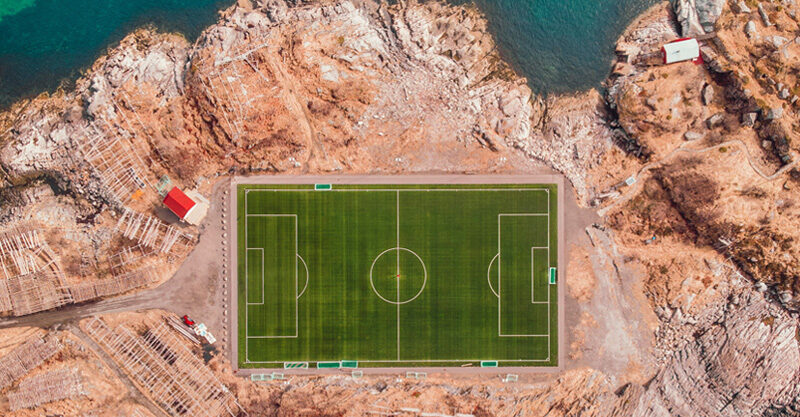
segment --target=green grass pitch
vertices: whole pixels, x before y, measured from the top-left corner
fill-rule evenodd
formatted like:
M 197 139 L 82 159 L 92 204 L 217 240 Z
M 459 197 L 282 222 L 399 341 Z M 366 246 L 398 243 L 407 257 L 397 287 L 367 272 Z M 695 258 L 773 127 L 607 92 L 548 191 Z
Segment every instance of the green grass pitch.
M 558 286 L 554 280 L 558 257 L 556 185 L 503 185 L 334 185 L 327 191 L 313 185 L 239 185 L 237 189 L 238 337 L 239 368 L 338 367 L 345 361 L 358 361 L 357 367 L 479 366 L 481 361 L 498 361 L 499 366 L 558 366 Z

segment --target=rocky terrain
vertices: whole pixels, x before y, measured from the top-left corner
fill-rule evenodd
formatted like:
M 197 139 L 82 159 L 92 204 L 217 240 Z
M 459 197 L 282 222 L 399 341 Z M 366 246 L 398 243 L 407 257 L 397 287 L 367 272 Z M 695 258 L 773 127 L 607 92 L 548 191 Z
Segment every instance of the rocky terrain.
M 617 59 L 604 90 L 541 99 L 500 59 L 482 16 L 474 9 L 429 2 L 316 1 L 240 0 L 193 44 L 178 36 L 142 29 L 130 35 L 95 63 L 74 89 L 23 101 L 0 115 L 0 238 L 32 240 L 12 253 L 34 254 L 30 269 L 8 254 L 6 280 L 30 279 L 55 301 L 36 306 L 0 302 L 0 314 L 14 316 L 136 292 L 168 280 L 195 246 L 216 228 L 182 226 L 159 206 L 158 184 L 167 176 L 174 184 L 209 195 L 215 183 L 231 174 L 418 173 L 528 173 L 558 171 L 575 189 L 568 213 L 567 321 L 568 351 L 560 373 L 521 375 L 519 382 L 505 382 L 497 375 L 432 374 L 424 380 L 382 376 L 296 376 L 284 381 L 257 383 L 233 376 L 223 348 L 206 363 L 250 415 L 544 415 L 731 416 L 800 414 L 800 334 L 798 324 L 800 261 L 797 151 L 800 33 L 795 1 L 676 0 L 657 5 L 635 21 L 617 43 Z M 70 347 L 40 364 L 30 375 L 91 361 L 82 377 L 98 386 L 126 386 L 117 397 L 91 390 L 82 396 L 12 413 L 5 399 L 25 378 L 0 389 L 0 413 L 7 415 L 162 415 L 156 403 L 97 346 L 85 323 L 45 331 Z M 703 63 L 660 64 L 659 46 L 682 36 L 700 37 Z M 1 330 L 0 356 L 45 330 L 18 327 Z M 142 326 L 164 318 L 154 312 L 102 315 L 104 322 Z M 155 240 L 135 230 L 136 218 L 155 225 Z M 101 283 L 131 279 L 131 286 L 100 292 Z

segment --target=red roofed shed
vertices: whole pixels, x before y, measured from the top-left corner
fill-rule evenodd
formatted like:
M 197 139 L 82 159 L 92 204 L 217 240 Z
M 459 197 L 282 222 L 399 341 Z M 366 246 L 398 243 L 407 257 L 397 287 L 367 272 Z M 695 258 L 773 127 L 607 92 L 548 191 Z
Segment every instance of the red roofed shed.
M 197 203 L 193 200 L 177 187 L 173 187 L 165 197 L 163 203 L 175 214 L 181 219 L 183 220 L 189 212 Z

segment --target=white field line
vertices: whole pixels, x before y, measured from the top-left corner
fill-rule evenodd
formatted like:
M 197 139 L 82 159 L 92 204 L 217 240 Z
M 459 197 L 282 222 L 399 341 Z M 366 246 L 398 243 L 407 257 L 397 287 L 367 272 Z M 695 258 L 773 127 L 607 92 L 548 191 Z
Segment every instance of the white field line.
M 297 296 L 299 287 L 298 280 L 298 270 L 299 266 L 298 261 L 298 221 L 297 214 L 247 214 L 247 199 L 248 192 L 245 193 L 245 246 L 247 246 L 248 217 L 290 217 L 294 218 L 295 228 L 295 259 L 295 320 L 295 335 L 253 336 L 249 335 L 249 327 L 245 328 L 246 337 L 245 344 L 248 345 L 248 340 L 253 339 L 264 339 L 297 338 L 299 334 L 299 309 L 298 301 L 299 297 Z M 262 306 L 264 298 L 263 292 L 265 285 L 265 278 L 263 274 L 264 261 L 263 248 L 261 248 L 262 252 Z M 246 302 L 245 308 L 246 326 L 248 326 L 248 309 L 251 304 Z M 246 345 L 246 355 L 245 359 L 246 363 L 261 363 L 250 361 L 248 355 L 249 351 Z M 247 257 L 245 252 L 245 273 L 247 273 Z M 247 294 L 247 279 L 245 279 L 245 294 Z M 259 248 L 246 248 L 246 250 L 257 249 Z
M 548 196 L 547 213 L 498 214 L 498 252 L 494 259 L 501 257 L 500 250 L 500 216 L 547 216 L 548 264 L 550 239 L 549 231 L 550 209 L 550 196 L 549 189 L 529 188 L 508 188 L 488 189 L 484 188 L 456 189 L 451 188 L 429 189 L 333 189 L 326 191 L 349 192 L 394 192 L 398 195 L 397 204 L 397 240 L 399 248 L 399 195 L 400 191 L 409 192 L 441 192 L 445 191 L 452 192 L 486 191 L 501 192 L 513 191 L 522 192 L 546 192 Z M 247 214 L 247 194 L 252 191 L 257 192 L 301 192 L 316 191 L 312 189 L 247 189 L 245 193 L 245 239 L 247 239 L 247 217 L 272 216 L 295 216 L 295 234 L 296 239 L 295 248 L 298 249 L 297 232 L 297 214 L 278 215 L 262 214 Z M 457 359 L 439 360 L 435 359 L 421 360 L 399 360 L 399 305 L 398 303 L 398 360 L 362 360 L 358 362 L 369 363 L 445 363 L 476 362 L 486 359 Z M 493 359 L 498 361 L 519 363 L 528 362 L 549 362 L 551 346 L 550 335 L 550 292 L 548 286 L 548 301 L 539 303 L 548 303 L 548 335 L 498 335 L 502 337 L 548 337 L 548 356 L 544 359 Z M 296 305 L 296 336 L 246 336 L 246 339 L 296 338 L 299 325 L 298 320 L 299 313 Z M 498 298 L 498 332 L 500 328 L 500 295 L 501 277 L 500 265 L 498 262 L 498 290 L 496 294 Z M 248 346 L 246 346 L 245 362 L 253 364 L 280 364 L 286 361 L 250 361 L 248 357 Z M 296 290 L 298 286 L 297 263 L 296 264 L 295 284 Z M 312 362 L 338 361 L 339 359 L 317 360 Z M 532 249 L 543 249 L 546 247 L 532 247 Z M 399 271 L 399 250 L 398 252 L 398 273 Z M 398 301 L 399 299 L 399 279 L 398 281 Z
M 481 191 L 502 192 L 506 191 L 525 192 L 545 192 L 549 194 L 549 189 L 533 188 L 507 188 L 485 189 L 478 188 L 474 189 L 454 189 L 452 188 L 430 189 L 417 188 L 399 189 L 339 189 L 334 187 L 334 188 L 324 191 L 343 192 L 432 192 L 462 192 Z M 249 192 L 312 192 L 317 191 L 312 188 L 306 189 L 288 189 L 290 188 L 263 189 L 262 188 L 246 190 Z
M 248 308 L 245 304 L 245 363 L 250 363 L 249 356 L 249 339 Z M 245 220 L 245 224 L 244 229 L 245 235 L 245 249 L 248 246 L 248 237 L 247 232 L 248 226 L 247 222 L 248 220 L 247 213 L 248 207 L 247 198 L 249 193 L 246 189 L 245 194 L 244 212 Z M 245 276 L 244 283 L 245 281 L 245 302 L 247 302 L 248 287 L 247 284 L 248 279 L 247 274 L 248 267 L 247 264 L 247 253 L 246 249 L 245 250 L 245 266 L 244 270 Z M 237 252 L 238 254 L 238 247 Z
M 497 215 L 499 216 L 497 217 L 546 217 L 550 215 L 546 213 L 501 213 Z
M 295 298 L 295 337 L 297 337 L 299 333 L 299 303 L 297 295 L 298 293 L 298 269 L 297 254 L 299 249 L 298 234 L 298 222 L 297 215 L 294 216 L 295 224 L 295 248 L 294 252 L 295 270 L 295 292 L 294 290 Z M 548 319 L 549 322 L 549 316 Z
M 397 296 L 396 301 L 397 320 L 396 324 L 397 330 L 397 360 L 400 360 L 400 284 L 400 262 L 399 260 L 401 251 L 398 249 L 396 252 L 396 258 L 397 262 L 396 267 Z M 396 197 L 396 247 L 400 248 L 400 227 L 399 204 L 400 193 L 397 190 Z
M 546 334 L 502 334 L 501 320 L 502 314 L 502 304 L 501 300 L 502 288 L 501 259 L 502 261 L 501 244 L 501 221 L 502 217 L 516 217 L 547 216 L 547 247 L 532 247 L 531 250 L 531 256 L 533 259 L 533 252 L 534 248 L 542 249 L 547 248 L 548 252 L 548 267 L 550 253 L 549 248 L 550 244 L 549 223 L 549 217 L 550 197 L 549 190 L 547 190 L 548 200 L 548 210 L 547 214 L 530 213 L 504 213 L 498 214 L 498 313 L 498 337 L 547 337 L 547 357 L 541 361 L 549 361 L 551 348 L 550 323 L 550 289 L 548 285 L 547 302 L 534 302 L 533 297 L 533 288 L 531 293 L 532 299 L 532 304 L 547 304 L 547 324 L 548 330 Z M 533 286 L 533 277 L 531 283 Z M 534 261 L 532 260 L 532 267 Z
M 265 283 L 265 276 L 264 265 L 265 261 L 264 254 L 264 248 L 246 248 L 245 258 L 247 255 L 247 251 L 255 250 L 260 251 L 261 257 L 261 285 L 262 283 L 261 301 L 258 303 L 253 303 L 246 301 L 246 305 L 259 305 L 263 306 L 265 303 L 265 289 L 264 291 Z
M 490 289 L 494 295 L 498 298 L 499 298 L 499 294 L 495 290 L 492 285 L 490 277 L 491 277 L 491 267 L 492 265 L 499 256 L 499 251 L 492 259 L 489 264 L 489 266 L 487 269 L 487 279 Z
M 303 289 L 297 297 L 299 299 L 303 295 L 307 288 L 309 283 L 310 277 L 308 267 L 304 259 L 298 254 L 296 256 L 298 257 L 303 264 L 304 267 L 306 272 L 306 281 Z
M 374 294 L 386 303 L 393 304 L 397 304 L 398 302 L 387 299 L 374 287 L 373 276 L 373 271 L 375 263 L 385 254 L 392 251 L 405 251 L 415 256 L 419 261 L 423 268 L 423 284 L 419 291 L 410 299 L 401 302 L 398 304 L 408 304 L 418 298 L 422 293 L 426 287 L 427 283 L 427 268 L 423 260 L 417 253 L 406 248 L 389 248 L 380 253 L 377 257 L 374 258 L 369 274 L 371 287 Z
M 535 279 L 535 260 L 534 251 L 537 249 L 546 249 L 548 252 L 548 261 L 549 259 L 549 247 L 542 247 L 532 246 L 531 249 L 531 304 L 548 304 L 548 301 L 538 301 L 540 302 L 535 301 L 534 289 Z M 548 263 L 549 266 L 549 260 Z
M 498 215 L 498 287 L 498 337 L 550 337 L 548 328 L 548 334 L 502 334 L 501 329 L 501 301 L 502 287 L 501 270 L 502 258 L 500 245 L 501 237 L 501 217 L 519 217 L 546 216 L 542 214 L 524 213 L 512 214 L 502 213 Z M 548 289 L 548 301 L 544 302 L 536 302 L 532 299 L 532 304 L 548 304 L 548 327 L 550 317 L 549 308 L 550 298 Z M 549 259 L 549 232 L 548 235 L 548 247 L 531 247 L 531 255 L 533 258 L 533 248 L 541 249 L 548 248 L 548 261 Z M 548 233 L 549 231 L 549 220 L 548 222 Z M 531 282 L 533 285 L 533 277 Z M 532 290 L 532 296 L 533 298 L 533 288 Z
M 420 360 L 413 359 L 399 360 L 358 360 L 359 363 L 453 363 L 478 362 L 487 360 L 486 358 L 472 359 L 448 359 L 438 360 L 434 359 Z M 546 359 L 490 359 L 502 362 L 549 362 L 549 357 Z M 251 364 L 282 364 L 288 361 L 250 361 Z M 327 360 L 311 360 L 307 362 L 338 362 L 342 359 L 329 359 Z

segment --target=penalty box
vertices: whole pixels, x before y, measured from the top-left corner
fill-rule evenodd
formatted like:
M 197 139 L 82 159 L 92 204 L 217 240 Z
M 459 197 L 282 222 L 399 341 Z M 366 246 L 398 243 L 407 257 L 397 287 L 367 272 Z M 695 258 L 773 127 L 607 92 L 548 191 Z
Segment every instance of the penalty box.
M 244 281 L 247 300 L 246 322 L 248 338 L 277 338 L 298 337 L 298 301 L 299 289 L 298 276 L 297 237 L 298 229 L 297 216 L 293 214 L 246 214 L 245 227 L 246 256 L 244 260 L 247 277 Z
M 549 287 L 550 283 L 548 275 L 550 267 L 549 222 L 549 214 L 525 213 L 499 214 L 498 217 L 498 331 L 500 337 L 550 337 L 550 294 Z M 544 319 L 531 321 L 531 317 Z M 503 315 L 504 304 L 507 311 Z

